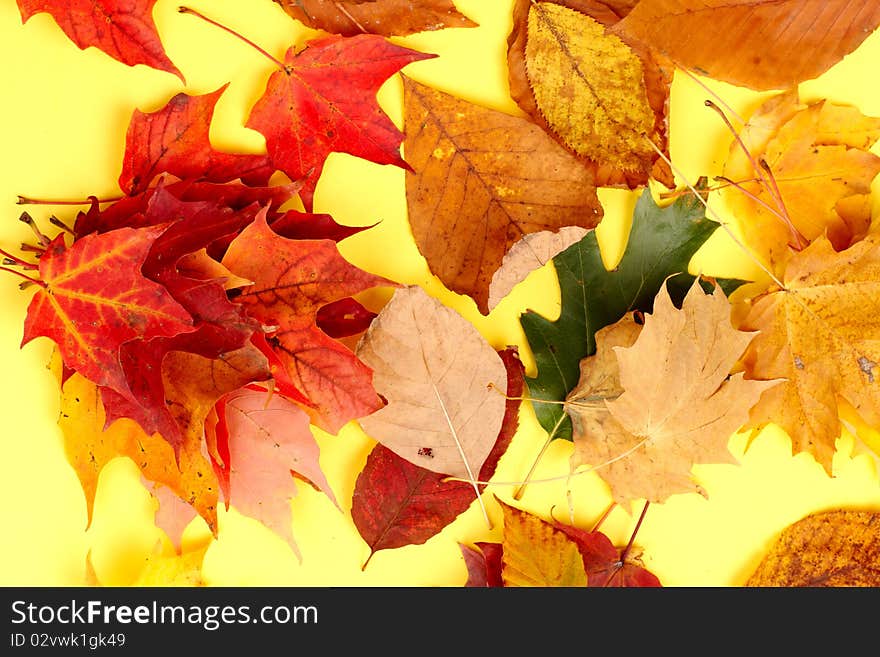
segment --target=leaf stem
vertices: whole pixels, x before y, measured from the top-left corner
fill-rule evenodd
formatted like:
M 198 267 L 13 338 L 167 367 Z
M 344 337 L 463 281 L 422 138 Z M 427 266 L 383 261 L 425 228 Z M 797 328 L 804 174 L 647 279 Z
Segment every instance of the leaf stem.
M 249 45 L 270 60 L 280 69 L 289 74 L 290 70 L 284 63 L 272 55 L 254 42 L 230 28 L 206 16 L 195 10 L 185 6 L 178 6 L 178 12 L 180 13 L 193 15 L 218 28 L 234 36 Z
M 689 188 L 705 207 L 708 214 L 720 225 L 739 248 L 782 290 L 787 289 L 785 285 L 764 263 L 760 261 L 733 232 L 729 226 L 718 215 L 714 208 L 711 208 L 705 198 L 694 187 L 687 179 L 681 171 L 650 139 L 649 142 L 657 154 L 668 164 L 675 174 L 683 180 L 688 188 Z
M 27 212 L 23 212 L 19 217 L 20 221 L 28 225 L 34 233 L 40 245 L 45 247 L 52 243 L 50 239 L 40 231 L 32 217 Z
M 85 200 L 42 199 L 40 199 L 18 195 L 16 204 L 21 205 L 69 205 L 73 206 L 99 204 L 115 202 L 121 200 L 125 197 L 99 199 L 93 196 Z
M 44 288 L 48 287 L 45 282 L 35 278 L 26 275 L 18 271 L 4 266 L 0 266 L 0 271 L 5 271 L 13 274 L 25 280 L 29 284 L 36 284 Z
M 555 436 L 559 428 L 567 416 L 563 413 L 549 434 L 545 442 L 540 451 L 534 460 L 523 482 L 520 483 L 512 496 L 514 500 L 520 500 L 525 491 L 525 489 L 535 471 L 540 460 L 548 448 Z

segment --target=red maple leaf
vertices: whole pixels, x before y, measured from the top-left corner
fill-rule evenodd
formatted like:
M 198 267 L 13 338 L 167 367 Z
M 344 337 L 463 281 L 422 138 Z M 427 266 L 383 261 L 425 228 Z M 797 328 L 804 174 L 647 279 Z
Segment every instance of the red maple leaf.
M 132 340 L 148 340 L 163 336 L 169 337 L 195 330 L 191 316 L 161 285 L 144 277 L 141 267 L 155 239 L 165 230 L 166 225 L 138 229 L 126 228 L 84 237 L 66 248 L 61 234 L 51 243 L 39 261 L 40 286 L 30 303 L 25 323 L 22 346 L 38 336 L 48 337 L 57 343 L 65 365 L 99 385 L 127 395 L 128 387 L 119 356 L 120 346 Z
M 177 75 L 182 81 L 184 77 L 168 58 L 163 48 L 151 14 L 156 0 L 16 0 L 24 23 L 39 12 L 48 12 L 68 37 L 81 49 L 94 46 L 121 62 L 131 66 L 142 64 Z
M 403 48 L 375 35 L 360 35 L 350 38 L 335 36 L 312 41 L 297 55 L 292 47 L 286 53 L 283 70 L 276 71 L 269 79 L 264 93 L 253 108 L 246 125 L 262 133 L 266 138 L 268 153 L 273 165 L 293 180 L 302 180 L 303 186 L 300 195 L 307 210 L 311 210 L 314 191 L 326 159 L 331 152 L 343 152 L 381 164 L 391 164 L 408 168 L 398 152 L 403 136 L 376 102 L 376 93 L 385 80 L 408 64 L 435 56 Z
M 265 155 L 236 154 L 219 151 L 212 147 L 209 137 L 210 125 L 216 103 L 228 84 L 213 92 L 204 95 L 192 96 L 182 93 L 176 95 L 160 110 L 150 113 L 135 110 L 128 126 L 122 172 L 118 181 L 121 188 L 128 194 L 135 194 L 145 190 L 158 174 L 169 173 L 181 179 L 199 179 L 219 183 L 240 179 L 248 184 L 265 185 L 275 170 Z
M 292 240 L 280 236 L 267 225 L 265 208 L 231 243 L 221 263 L 234 273 L 255 283 L 244 288 L 236 300 L 246 306 L 248 314 L 272 329 L 268 336 L 270 344 L 280 358 L 293 384 L 315 407 L 309 411 L 318 426 L 336 434 L 348 421 L 376 411 L 383 404 L 372 387 L 372 371 L 348 349 L 319 329 L 315 324 L 318 310 L 323 306 L 376 286 L 397 286 L 393 282 L 359 269 L 343 259 L 334 240 Z

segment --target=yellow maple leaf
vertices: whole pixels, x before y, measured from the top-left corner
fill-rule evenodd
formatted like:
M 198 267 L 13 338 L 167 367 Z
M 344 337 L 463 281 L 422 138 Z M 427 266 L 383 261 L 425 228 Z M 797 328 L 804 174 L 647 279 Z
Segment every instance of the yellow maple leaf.
M 774 288 L 750 301 L 737 311 L 743 318 L 737 322 L 743 331 L 761 331 L 749 347 L 743 361 L 747 377 L 758 379 L 786 378 L 786 383 L 765 392 L 751 413 L 750 426 L 759 427 L 770 422 L 780 425 L 792 439 L 795 452 L 809 452 L 831 473 L 836 438 L 840 435 L 838 396 L 849 402 L 862 418 L 875 426 L 880 422 L 880 327 L 880 235 L 873 233 L 846 250 L 837 253 L 828 239 L 821 237 L 801 252 L 792 256 L 785 271 L 783 289 Z

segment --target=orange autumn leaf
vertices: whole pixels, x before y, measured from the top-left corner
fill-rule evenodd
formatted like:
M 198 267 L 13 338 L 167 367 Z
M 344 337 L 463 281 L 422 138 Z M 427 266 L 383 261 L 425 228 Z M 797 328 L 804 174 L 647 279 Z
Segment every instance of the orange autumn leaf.
M 838 413 L 838 397 L 847 401 L 863 419 L 876 426 L 880 421 L 880 346 L 880 235 L 872 233 L 846 250 L 837 253 L 827 238 L 821 237 L 789 261 L 783 280 L 784 289 L 771 289 L 738 310 L 740 330 L 760 332 L 743 357 L 746 376 L 756 379 L 787 379 L 784 383 L 765 392 L 751 412 L 750 425 L 756 428 L 772 422 L 782 427 L 792 439 L 794 451 L 811 453 L 830 475 L 836 439 L 841 429 Z
M 508 59 L 511 93 L 522 109 L 570 151 L 595 168 L 597 186 L 624 185 L 632 188 L 646 183 L 651 176 L 669 186 L 673 184 L 671 170 L 658 156 L 655 148 L 667 150 L 667 113 L 672 71 L 669 65 L 658 60 L 639 43 L 623 39 L 609 31 L 623 16 L 629 8 L 581 0 L 517 0 L 514 11 L 514 28 L 508 40 Z
M 414 239 L 433 273 L 451 290 L 472 297 L 483 314 L 488 314 L 489 283 L 507 251 L 524 235 L 544 230 L 557 230 L 570 224 L 592 229 L 602 217 L 602 209 L 597 196 L 593 174 L 536 125 L 526 119 L 487 109 L 418 83 L 404 76 L 405 106 L 405 154 L 412 171 L 406 173 L 406 197 Z
M 725 82 L 760 90 L 790 88 L 800 82 L 817 77 L 858 47 L 880 24 L 880 4 L 863 0 L 705 0 L 642 0 L 615 30 L 619 33 L 642 41 L 671 58 L 680 66 Z
M 579 461 L 599 468 L 598 472 L 609 485 L 616 503 L 640 498 L 659 503 L 675 493 L 706 492 L 691 478 L 691 467 L 698 463 L 735 463 L 727 447 L 730 436 L 748 420 L 748 411 L 763 391 L 779 383 L 775 381 L 746 381 L 741 373 L 729 374 L 754 336 L 734 329 L 730 323 L 730 304 L 720 289 L 707 296 L 696 281 L 686 296 L 680 310 L 674 307 L 665 285 L 655 298 L 653 313 L 646 316 L 642 330 L 631 347 L 615 347 L 619 369 L 619 387 L 614 380 L 614 371 L 587 372 L 566 401 L 566 410 L 572 418 Z
M 791 253 L 789 245 L 798 247 L 826 233 L 837 250 L 844 249 L 866 233 L 871 220 L 870 195 L 872 179 L 880 172 L 880 157 L 868 151 L 880 137 L 880 118 L 865 117 L 856 107 L 820 101 L 808 105 L 800 102 L 796 90 L 769 98 L 750 118 L 739 136 L 749 156 L 737 142 L 732 143 L 723 176 L 739 184 L 740 189 L 724 190 L 730 208 L 751 248 L 778 273 L 782 272 Z M 766 171 L 756 171 L 754 164 L 764 160 L 772 173 L 772 180 Z M 799 235 L 795 235 L 789 227 L 789 222 Z M 763 174 L 764 180 L 755 180 Z
M 99 475 L 104 465 L 116 457 L 130 457 L 148 481 L 163 485 L 196 510 L 212 531 L 216 531 L 219 484 L 208 459 L 203 430 L 205 419 L 216 401 L 224 394 L 254 380 L 264 379 L 268 375 L 266 361 L 255 347 L 247 347 L 217 359 L 209 359 L 191 353 L 171 352 L 164 359 L 162 369 L 170 412 L 183 431 L 176 459 L 175 448 L 159 433 L 148 435 L 135 423 L 127 419 L 118 420 L 105 428 L 106 414 L 99 398 L 97 386 L 78 375 L 71 376 L 63 385 L 59 424 L 63 432 L 67 456 L 78 476 L 85 494 L 90 519 Z
M 880 587 L 880 513 L 854 510 L 833 510 L 809 515 L 785 528 L 774 543 L 771 549 L 744 584 L 750 587 Z
M 419 32 L 439 30 L 449 27 L 472 27 L 476 24 L 459 12 L 451 0 L 275 0 L 292 17 L 313 28 L 347 36 L 368 33 L 386 36 L 403 36 Z
M 538 517 L 499 501 L 504 517 L 504 532 L 502 544 L 502 580 L 505 587 L 587 587 L 587 576 L 582 556 L 576 542 L 567 536 L 564 532 Z
M 86 506 L 90 523 L 100 472 L 107 463 L 118 457 L 129 457 L 140 469 L 146 479 L 164 484 L 179 497 L 191 503 L 212 529 L 216 531 L 218 488 L 211 466 L 202 454 L 201 441 L 195 441 L 189 435 L 179 449 L 179 461 L 175 462 L 174 448 L 159 434 L 147 435 L 135 422 L 125 419 L 119 420 L 103 431 L 105 414 L 99 398 L 96 385 L 74 373 L 62 387 L 60 427 L 64 436 L 64 444 L 67 457 L 78 477 L 86 498 Z

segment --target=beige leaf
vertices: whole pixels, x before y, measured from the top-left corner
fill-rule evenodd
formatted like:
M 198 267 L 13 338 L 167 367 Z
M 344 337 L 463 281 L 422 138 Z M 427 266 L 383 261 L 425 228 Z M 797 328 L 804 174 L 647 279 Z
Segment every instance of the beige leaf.
M 562 227 L 558 232 L 544 231 L 527 235 L 514 244 L 504 257 L 500 266 L 493 276 L 490 284 L 488 306 L 490 311 L 522 281 L 533 271 L 543 266 L 554 257 L 573 244 L 581 240 L 589 231 L 577 226 Z
M 755 335 L 737 331 L 730 325 L 730 303 L 721 291 L 706 296 L 696 281 L 685 298 L 681 310 L 676 309 L 664 286 L 656 297 L 652 314 L 647 316 L 641 333 L 631 348 L 616 347 L 623 393 L 615 399 L 604 400 L 609 415 L 599 417 L 602 430 L 593 435 L 576 435 L 580 459 L 600 468 L 599 473 L 609 485 L 616 502 L 640 498 L 659 503 L 675 493 L 698 492 L 705 494 L 692 478 L 690 472 L 694 463 L 724 463 L 735 462 L 727 447 L 729 437 L 746 422 L 749 410 L 764 390 L 775 385 L 779 381 L 745 381 L 741 373 L 729 376 L 732 368 Z M 574 418 L 581 411 L 570 400 L 567 409 L 576 426 L 584 420 Z M 581 399 L 593 393 L 582 389 L 578 393 Z M 608 394 L 608 382 L 598 388 Z
M 494 445 L 504 416 L 506 399 L 497 391 L 506 389 L 506 370 L 498 354 L 467 320 L 431 297 L 417 285 L 398 290 L 370 326 L 357 348 L 357 356 L 374 370 L 374 387 L 388 402 L 385 407 L 360 420 L 360 424 L 369 435 L 408 461 L 432 471 L 473 481 Z

